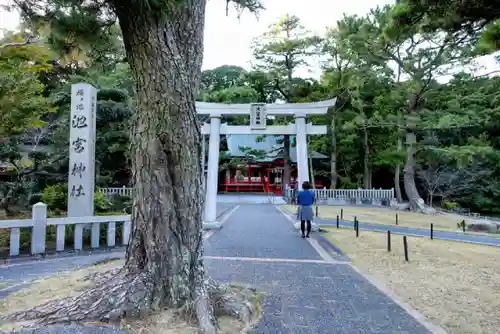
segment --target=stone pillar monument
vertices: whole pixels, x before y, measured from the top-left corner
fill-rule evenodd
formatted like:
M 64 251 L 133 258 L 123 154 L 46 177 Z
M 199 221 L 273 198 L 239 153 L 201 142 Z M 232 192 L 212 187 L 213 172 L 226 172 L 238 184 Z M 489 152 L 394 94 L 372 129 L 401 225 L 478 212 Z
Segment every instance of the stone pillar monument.
M 89 84 L 72 84 L 70 127 L 69 158 L 68 201 L 68 217 L 94 216 L 94 210 L 95 161 L 95 140 L 96 110 L 97 90 Z
M 74 84 L 71 89 L 71 107 L 70 124 L 68 186 L 68 217 L 73 217 L 94 216 L 94 211 L 95 164 L 95 143 L 96 121 L 96 110 L 97 90 L 92 86 L 88 84 Z M 76 224 L 74 236 L 75 238 L 75 249 L 82 249 L 82 242 L 83 224 Z M 58 233 L 64 233 L 64 225 L 60 230 L 58 225 Z

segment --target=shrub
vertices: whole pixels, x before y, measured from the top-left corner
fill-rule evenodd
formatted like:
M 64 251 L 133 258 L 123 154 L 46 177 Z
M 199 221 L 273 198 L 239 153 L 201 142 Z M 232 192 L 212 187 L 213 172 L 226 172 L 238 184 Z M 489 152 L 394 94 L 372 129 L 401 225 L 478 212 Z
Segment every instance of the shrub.
M 48 186 L 44 189 L 42 197 L 42 202 L 46 204 L 50 210 L 67 210 L 67 184 L 55 184 L 57 185 Z
M 129 196 L 125 196 L 117 194 L 111 197 L 111 201 L 113 205 L 112 208 L 113 211 L 118 212 L 126 213 L 130 214 L 131 212 L 132 204 L 132 200 Z
M 99 212 L 105 212 L 111 210 L 113 206 L 113 203 L 105 197 L 104 193 L 100 192 L 96 192 L 94 195 L 94 210 L 96 213 Z
M 42 196 L 43 198 L 43 193 L 34 193 L 36 194 L 32 194 L 29 198 L 29 205 L 33 205 L 39 202 L 41 202 L 43 201 Z
M 54 213 L 68 210 L 67 209 L 67 184 L 56 184 L 58 185 L 48 186 L 45 188 L 41 197 L 41 201 L 46 204 L 49 210 Z M 95 192 L 94 197 L 94 209 L 96 213 L 110 211 L 113 207 L 112 202 L 106 198 L 102 192 Z
M 448 210 L 452 210 L 457 208 L 458 206 L 459 205 L 455 202 L 451 202 L 446 200 L 443 203 L 443 207 Z
M 466 227 L 466 223 L 465 220 L 463 220 L 457 223 L 457 227 L 462 229 Z

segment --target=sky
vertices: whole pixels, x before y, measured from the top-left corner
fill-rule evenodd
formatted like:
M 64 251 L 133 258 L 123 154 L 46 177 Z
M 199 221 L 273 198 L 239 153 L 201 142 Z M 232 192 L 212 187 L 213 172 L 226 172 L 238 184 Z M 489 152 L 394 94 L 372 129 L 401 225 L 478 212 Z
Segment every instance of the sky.
M 238 19 L 237 14 L 233 8 L 226 17 L 226 0 L 208 0 L 206 15 L 205 42 L 203 69 L 209 69 L 224 65 L 237 65 L 249 69 L 252 57 L 251 48 L 252 40 L 266 31 L 269 26 L 277 21 L 282 16 L 287 13 L 298 16 L 306 29 L 319 34 L 325 31 L 326 27 L 335 25 L 338 20 L 342 18 L 343 13 L 363 15 L 378 5 L 394 4 L 395 0 L 358 0 L 344 1 L 322 0 L 263 0 L 266 10 L 260 13 L 258 18 L 253 14 L 246 12 Z M 16 13 L 10 13 L 0 8 L 0 29 L 15 29 L 18 24 L 19 18 Z M 486 67 L 476 74 L 486 73 L 500 68 L 499 64 L 494 61 L 493 57 L 483 57 L 480 63 Z M 312 69 L 295 74 L 302 76 L 311 76 L 316 77 L 320 72 L 318 66 L 313 65 Z M 11 0 L 0 0 L 0 5 L 6 5 Z

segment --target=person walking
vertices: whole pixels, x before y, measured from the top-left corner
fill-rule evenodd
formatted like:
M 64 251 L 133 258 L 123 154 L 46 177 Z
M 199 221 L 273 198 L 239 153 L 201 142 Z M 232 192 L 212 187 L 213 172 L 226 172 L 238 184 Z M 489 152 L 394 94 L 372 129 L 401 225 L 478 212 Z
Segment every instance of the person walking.
M 302 238 L 309 238 L 311 230 L 313 217 L 313 210 L 312 206 L 315 200 L 314 192 L 310 190 L 313 188 L 308 181 L 304 181 L 302 185 L 303 190 L 299 191 L 297 198 L 297 204 L 299 205 L 298 212 L 298 217 L 301 222 L 301 226 Z M 307 224 L 307 231 L 306 228 L 306 222 Z

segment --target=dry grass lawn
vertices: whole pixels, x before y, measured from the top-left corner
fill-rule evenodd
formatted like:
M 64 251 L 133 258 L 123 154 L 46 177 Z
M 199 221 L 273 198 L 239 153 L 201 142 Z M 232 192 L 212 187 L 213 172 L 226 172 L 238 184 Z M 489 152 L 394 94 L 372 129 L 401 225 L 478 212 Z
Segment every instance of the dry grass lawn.
M 360 230 L 360 237 L 356 239 L 352 229 L 328 229 L 326 236 L 352 260 L 356 267 L 378 280 L 435 324 L 441 326 L 453 334 L 485 334 L 498 333 L 500 326 L 500 248 L 462 243 L 413 237 L 408 237 L 409 263 L 405 263 L 402 236 L 392 235 L 392 253 L 387 252 L 387 234 Z
M 432 222 L 435 230 L 451 231 L 456 232 L 462 230 L 456 226 L 458 223 L 465 219 L 467 223 L 467 218 L 452 214 L 438 214 L 433 216 L 417 213 L 405 211 L 398 211 L 386 208 L 366 207 L 334 206 L 318 205 L 318 212 L 319 218 L 330 219 L 335 220 L 338 214 L 340 218 L 341 209 L 343 209 L 343 214 L 344 220 L 350 221 L 354 221 L 354 217 L 357 217 L 358 221 L 368 223 L 388 225 L 396 225 L 396 212 L 398 215 L 398 225 L 402 226 L 429 229 Z M 283 208 L 288 211 L 295 214 L 297 209 L 295 205 L 284 205 Z M 490 234 L 473 232 L 467 231 L 468 234 L 477 234 L 493 236 L 498 236 L 498 234 Z
M 92 266 L 73 272 L 66 272 L 50 278 L 37 281 L 28 288 L 15 293 L 0 301 L 0 316 L 29 309 L 56 299 L 60 299 L 66 297 L 74 297 L 79 295 L 81 290 L 89 287 L 93 284 L 84 278 L 90 274 L 98 272 L 104 272 L 117 267 L 123 265 L 123 261 L 114 261 L 106 263 Z M 192 326 L 185 321 L 176 316 L 173 311 L 164 311 L 160 313 L 152 315 L 142 319 L 127 319 L 122 322 L 119 327 L 133 334 L 190 334 L 197 333 L 198 329 Z M 229 317 L 219 317 L 220 333 L 224 334 L 245 333 L 250 329 L 237 319 Z M 4 331 L 8 332 L 21 329 L 21 327 L 30 325 L 30 322 L 20 323 L 0 324 L 0 332 Z M 252 301 L 256 304 L 256 309 L 260 314 L 260 295 L 257 295 Z M 112 326 L 108 324 L 94 323 L 89 322 L 88 325 Z M 233 286 L 229 289 L 235 289 L 242 290 L 238 286 Z

